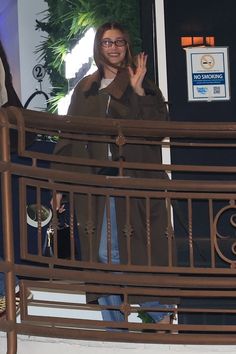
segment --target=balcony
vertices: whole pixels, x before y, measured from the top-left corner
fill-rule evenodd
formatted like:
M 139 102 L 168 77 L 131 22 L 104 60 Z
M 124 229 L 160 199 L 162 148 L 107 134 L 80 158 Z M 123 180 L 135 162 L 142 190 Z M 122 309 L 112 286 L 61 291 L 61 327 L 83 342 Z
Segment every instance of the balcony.
M 16 353 L 17 341 L 20 335 L 88 341 L 121 342 L 147 344 L 167 344 L 236 345 L 236 317 L 236 255 L 235 236 L 236 216 L 235 211 L 236 187 L 235 178 L 236 168 L 227 158 L 235 153 L 236 123 L 192 123 L 119 120 L 55 115 L 10 107 L 0 112 L 1 220 L 0 224 L 2 259 L 0 269 L 6 276 L 7 315 L 0 323 L 0 331 L 6 332 L 6 344 L 9 353 Z M 121 264 L 113 264 L 111 254 L 112 231 L 110 202 L 113 200 L 123 205 L 123 221 L 119 226 L 126 251 Z M 173 323 L 145 323 L 140 320 L 140 313 L 168 311 L 161 308 L 139 307 L 139 297 L 149 300 L 157 297 L 165 303 L 167 297 L 172 305 Z M 139 161 L 139 155 L 128 161 L 123 159 L 127 146 L 135 146 L 147 149 L 160 147 L 171 152 L 172 164 Z M 101 263 L 97 258 L 98 214 L 94 213 L 94 205 L 100 201 L 104 202 L 107 239 L 108 264 Z M 156 226 L 151 214 L 160 203 L 166 207 L 167 227 L 164 235 L 165 253 L 152 236 Z M 56 208 L 56 198 L 59 193 L 63 195 L 66 212 L 63 223 L 69 236 L 67 244 L 62 246 Z M 89 143 L 102 147 L 110 146 L 117 154 L 117 159 L 113 161 L 95 156 L 89 158 L 85 148 Z M 60 155 L 52 154 L 58 137 L 85 147 L 84 154 L 73 154 L 65 149 Z M 145 226 L 142 230 L 146 243 L 141 244 L 133 231 L 133 206 L 142 208 Z M 84 294 L 93 294 L 94 299 L 104 294 L 119 295 L 123 302 L 117 307 L 100 305 L 95 301 L 86 303 Z M 102 321 L 101 310 L 116 310 L 124 314 L 124 322 Z M 15 274 L 20 278 L 20 314 L 16 313 L 15 300 Z M 154 245 L 158 247 L 159 257 L 155 258 Z M 214 158 L 210 162 L 205 158 L 209 152 Z M 83 209 L 77 206 L 78 201 L 83 200 Z M 163 177 L 166 171 L 172 178 Z M 49 233 L 49 222 L 54 233 Z M 27 144 L 33 137 L 34 144 Z M 69 247 L 69 254 L 62 253 Z M 76 216 L 74 210 L 81 210 Z M 29 292 L 33 294 L 33 298 L 28 297 Z M 81 258 L 81 252 L 87 256 Z

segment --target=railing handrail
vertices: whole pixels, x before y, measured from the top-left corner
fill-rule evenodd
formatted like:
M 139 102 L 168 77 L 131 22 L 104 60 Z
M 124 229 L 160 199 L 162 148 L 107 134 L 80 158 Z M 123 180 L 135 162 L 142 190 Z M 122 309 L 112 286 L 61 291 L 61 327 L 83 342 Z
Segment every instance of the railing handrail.
M 53 317 L 48 320 L 28 313 L 27 289 L 40 290 L 76 292 L 119 293 L 125 300 L 119 310 L 124 312 L 127 320 L 130 313 L 138 310 L 127 300 L 134 295 L 169 297 L 179 297 L 184 300 L 190 298 L 201 300 L 207 298 L 213 301 L 222 298 L 233 301 L 235 297 L 236 247 L 233 236 L 220 227 L 219 221 L 224 213 L 230 212 L 229 223 L 232 229 L 236 227 L 235 213 L 236 207 L 236 182 L 234 178 L 227 178 L 236 174 L 235 164 L 205 163 L 179 163 L 131 162 L 122 160 L 122 150 L 125 145 L 157 146 L 171 148 L 210 149 L 227 148 L 235 150 L 236 124 L 232 122 L 167 122 L 94 118 L 78 116 L 65 116 L 10 107 L 0 111 L 0 143 L 3 148 L 0 154 L 1 187 L 5 189 L 2 198 L 2 204 L 6 209 L 5 218 L 2 222 L 5 258 L 0 264 L 1 269 L 7 276 L 7 296 L 8 300 L 7 319 L 0 328 L 8 333 L 9 348 L 15 342 L 17 333 L 32 333 L 59 336 L 63 334 L 69 338 L 70 334 L 68 328 L 78 327 L 79 338 L 89 338 L 109 340 L 107 330 L 109 323 L 75 319 L 71 320 Z M 50 256 L 45 255 L 42 250 L 44 240 L 41 205 L 44 191 L 50 192 L 52 215 L 51 224 L 55 231 L 57 227 L 55 197 L 58 192 L 63 191 L 73 211 L 76 198 L 85 196 L 87 212 L 86 236 L 91 247 L 94 241 L 95 218 L 90 208 L 94 199 L 103 198 L 108 205 L 111 198 L 125 198 L 126 206 L 125 236 L 128 251 L 127 264 L 99 263 L 90 249 L 89 259 L 77 260 L 74 253 L 70 259 L 63 259 L 58 256 L 56 248 L 58 240 L 56 231 L 54 241 L 54 254 Z M 102 159 L 79 157 L 57 156 L 52 153 L 38 151 L 26 146 L 27 134 L 47 134 L 66 139 L 116 145 L 120 155 L 117 161 Z M 218 341 L 225 344 L 236 342 L 231 335 L 236 333 L 236 325 L 230 324 L 222 328 L 215 323 L 205 325 L 203 330 L 199 324 L 183 324 L 180 320 L 178 336 L 164 336 L 161 340 L 167 343 L 176 342 L 192 343 L 197 338 L 202 344 L 207 342 L 205 332 L 209 335 L 209 343 L 215 339 L 215 332 L 223 334 Z M 167 264 L 153 264 L 151 239 L 152 225 L 150 221 L 150 204 L 154 202 L 165 201 L 168 220 L 166 234 L 168 242 L 168 257 Z M 132 230 L 130 218 L 131 202 L 134 198 L 144 200 L 146 229 L 145 229 L 148 264 L 133 264 L 131 258 Z M 34 195 L 32 199 L 36 206 L 37 218 L 37 229 L 34 241 L 37 247 L 37 252 L 27 249 L 30 242 L 26 213 L 28 190 Z M 146 341 L 159 341 L 161 337 L 145 336 L 141 325 L 127 322 L 125 324 L 131 333 L 116 333 L 112 340 L 132 340 L 137 333 Z M 21 315 L 22 323 L 16 324 L 13 275 L 24 277 L 21 283 Z M 27 264 L 16 264 L 16 248 L 14 255 L 13 242 L 16 237 L 13 227 L 13 219 L 16 211 L 20 221 L 18 237 L 20 241 L 20 256 Z M 224 313 L 234 316 L 236 312 L 234 307 L 217 308 L 201 304 L 199 311 L 205 315 L 209 313 Z M 70 210 L 69 221 L 71 254 L 75 248 L 74 243 L 76 218 Z M 199 310 L 187 304 L 174 310 L 181 317 L 185 313 L 195 314 Z M 103 167 L 117 169 L 119 173 L 114 176 L 100 175 L 96 172 Z M 178 220 L 176 202 L 182 204 L 182 210 L 188 218 L 181 224 Z M 18 145 L 14 147 L 14 153 L 10 154 L 10 137 L 12 132 L 17 133 Z M 97 311 L 102 309 L 96 304 L 74 304 L 73 306 Z M 183 263 L 175 263 L 175 250 L 184 252 Z M 95 172 L 84 172 L 73 170 L 73 166 L 92 167 Z M 18 195 L 12 195 L 11 187 L 16 177 L 19 190 Z M 146 329 L 161 330 L 163 325 L 159 324 L 147 324 Z M 163 177 L 165 171 L 180 175 L 179 179 Z M 204 211 L 203 219 L 196 220 L 196 211 L 199 207 Z M 18 210 L 13 210 L 12 203 L 13 197 L 19 197 Z M 111 238 L 110 218 L 107 214 L 107 239 Z M 207 230 L 195 227 L 206 219 L 208 223 Z M 152 171 L 160 173 L 157 178 L 152 178 L 147 174 Z M 164 325 L 164 330 L 175 330 L 175 325 Z M 134 171 L 142 172 L 142 177 L 131 176 Z M 63 171 L 59 168 L 62 163 L 71 169 Z M 62 301 L 61 308 L 70 306 Z M 229 330 L 228 343 L 224 334 Z M 44 306 L 50 306 L 50 300 L 45 302 Z M 43 307 L 43 300 L 37 302 Z M 48 169 L 50 162 L 54 166 Z M 110 324 L 114 329 L 117 324 Z M 32 265 L 27 262 L 37 262 Z
M 16 118 L 19 124 L 24 124 L 25 128 L 37 129 L 40 127 L 46 129 L 44 130 L 52 129 L 56 132 L 61 131 L 66 132 L 96 134 L 116 134 L 120 131 L 127 136 L 136 136 L 145 138 L 156 137 L 156 138 L 171 137 L 185 138 L 190 137 L 198 139 L 201 138 L 215 138 L 230 139 L 236 137 L 236 123 L 232 122 L 195 122 L 167 121 L 122 119 L 110 119 L 95 117 L 92 119 L 86 116 L 81 116 L 59 115 L 46 112 L 42 112 L 22 109 L 14 107 L 8 107 L 3 110 L 6 110 L 11 124 L 16 124 Z

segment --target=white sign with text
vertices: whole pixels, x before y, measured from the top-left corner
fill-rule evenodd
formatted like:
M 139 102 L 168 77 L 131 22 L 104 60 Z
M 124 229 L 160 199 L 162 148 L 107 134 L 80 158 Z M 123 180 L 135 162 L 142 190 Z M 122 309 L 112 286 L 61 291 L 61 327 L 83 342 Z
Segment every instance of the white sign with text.
M 188 101 L 205 101 L 228 100 L 230 99 L 229 77 L 228 58 L 228 47 L 192 47 L 186 49 L 187 74 L 188 86 Z

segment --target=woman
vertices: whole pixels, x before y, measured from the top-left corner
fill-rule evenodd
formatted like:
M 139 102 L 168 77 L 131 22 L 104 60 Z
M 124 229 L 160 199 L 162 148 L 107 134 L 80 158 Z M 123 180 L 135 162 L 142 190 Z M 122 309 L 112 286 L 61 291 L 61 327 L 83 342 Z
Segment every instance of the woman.
M 106 23 L 97 30 L 94 43 L 94 57 L 98 70 L 80 81 L 74 90 L 69 108 L 68 114 L 86 116 L 90 119 L 94 117 L 121 119 L 135 119 L 156 120 L 163 121 L 167 119 L 167 111 L 161 91 L 151 82 L 145 78 L 146 72 L 147 55 L 143 52 L 138 55 L 134 63 L 129 35 L 119 23 Z M 93 203 L 93 218 L 96 228 L 92 253 L 89 248 L 88 237 L 85 231 L 87 218 L 85 204 L 81 197 L 75 203 L 76 212 L 79 222 L 79 230 L 82 260 L 91 260 L 91 253 L 93 261 L 107 263 L 107 241 L 106 218 L 107 207 L 103 198 L 97 198 Z M 126 222 L 125 207 L 125 199 L 109 197 L 110 207 L 111 229 L 112 239 L 111 263 L 120 264 L 127 264 L 127 239 L 123 229 Z M 167 265 L 167 239 L 165 234 L 167 223 L 166 209 L 164 200 L 152 201 L 151 211 L 152 235 L 152 252 L 151 257 L 153 265 Z M 131 201 L 130 215 L 133 232 L 131 251 L 131 264 L 147 265 L 145 211 L 145 205 L 143 200 L 136 198 Z M 119 159 L 119 149 L 114 145 L 99 144 L 99 146 L 92 142 L 75 144 L 71 141 L 61 140 L 56 148 L 56 153 L 97 159 Z M 161 152 L 159 147 L 130 145 L 123 148 L 122 158 L 126 161 L 157 163 L 161 163 Z M 132 177 L 166 178 L 165 172 L 151 171 L 129 170 L 126 174 Z M 101 296 L 98 300 L 101 305 L 121 305 L 121 299 L 119 295 Z M 117 321 L 125 320 L 123 314 L 118 311 L 106 311 L 102 311 L 104 320 Z M 92 173 L 103 173 L 94 167 L 83 167 L 83 172 Z M 163 319 L 167 313 L 163 312 L 153 314 L 156 322 Z M 95 299 L 91 296 L 87 297 L 89 301 Z

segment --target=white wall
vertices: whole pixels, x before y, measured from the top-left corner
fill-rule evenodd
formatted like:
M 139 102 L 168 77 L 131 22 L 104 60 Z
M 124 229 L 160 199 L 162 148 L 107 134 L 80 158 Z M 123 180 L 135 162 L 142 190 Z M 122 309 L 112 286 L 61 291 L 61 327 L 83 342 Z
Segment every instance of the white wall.
M 133 353 L 138 354 L 213 354 L 235 354 L 235 346 L 202 345 L 202 346 L 187 345 L 151 344 L 123 343 L 80 341 L 73 340 L 53 339 L 23 336 L 19 336 L 17 354 L 40 354 L 44 353 L 57 354 L 92 354 L 90 353 L 99 354 L 129 354 Z M 4 337 L 2 337 L 0 331 L 0 354 L 6 354 L 6 341 Z
M 32 71 L 34 66 L 40 63 L 38 58 L 40 54 L 35 54 L 36 47 L 43 41 L 43 37 L 47 34 L 35 29 L 36 23 L 36 17 L 39 21 L 46 15 L 41 12 L 47 9 L 47 3 L 43 0 L 18 0 L 18 21 L 19 43 L 19 56 L 20 64 L 21 86 L 21 100 L 24 105 L 31 94 L 40 89 L 40 84 L 33 76 Z M 43 110 L 46 106 L 46 102 L 44 96 L 38 94 L 28 107 L 29 109 Z M 50 89 L 49 79 L 45 77 L 42 82 L 42 90 L 49 95 Z
M 155 0 L 155 6 L 156 28 L 156 40 L 158 68 L 158 83 L 164 97 L 167 102 L 168 100 L 168 90 L 167 71 L 166 45 L 165 24 L 164 1 L 165 0 Z M 163 163 L 167 165 L 171 163 L 171 156 L 169 147 L 162 147 L 162 157 Z M 166 137 L 164 141 L 169 142 L 169 137 Z M 168 173 L 168 174 L 171 179 L 171 173 Z
M 40 89 L 40 83 L 33 77 L 32 72 L 34 66 L 39 63 L 38 54 L 35 54 L 36 47 L 43 39 L 43 37 L 47 34 L 35 29 L 36 23 L 36 18 L 40 20 L 46 15 L 41 12 L 47 9 L 47 3 L 43 0 L 0 0 L 0 37 L 7 55 L 13 79 L 13 85 L 23 105 L 24 105 L 31 94 Z M 29 109 L 44 110 L 46 106 L 46 101 L 43 95 L 37 95 L 28 107 Z M 48 77 L 46 75 L 41 86 L 43 91 L 49 96 L 50 91 L 50 85 Z

